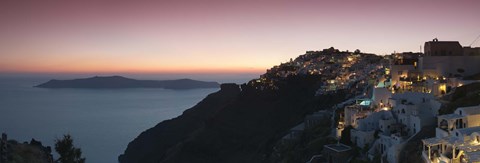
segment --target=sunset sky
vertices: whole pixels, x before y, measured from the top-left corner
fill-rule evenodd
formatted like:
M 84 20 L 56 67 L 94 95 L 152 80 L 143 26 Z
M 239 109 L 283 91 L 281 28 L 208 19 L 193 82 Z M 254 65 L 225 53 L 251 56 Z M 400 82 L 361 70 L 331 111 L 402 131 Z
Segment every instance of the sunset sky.
M 414 0 L 392 1 L 388 0 L 314 1 L 241 0 L 237 1 L 223 0 L 121 1 L 72 1 L 6 0 L 0 2 L 0 73 L 70 73 L 93 72 L 114 73 L 118 72 L 143 73 L 259 73 L 272 66 L 284 62 L 301 54 L 308 50 L 319 50 L 333 46 L 341 50 L 356 50 L 380 54 L 389 54 L 395 51 L 420 51 L 420 45 L 436 37 L 440 40 L 457 40 L 466 47 L 480 34 L 480 0 Z M 479 40 L 472 46 L 480 46 Z

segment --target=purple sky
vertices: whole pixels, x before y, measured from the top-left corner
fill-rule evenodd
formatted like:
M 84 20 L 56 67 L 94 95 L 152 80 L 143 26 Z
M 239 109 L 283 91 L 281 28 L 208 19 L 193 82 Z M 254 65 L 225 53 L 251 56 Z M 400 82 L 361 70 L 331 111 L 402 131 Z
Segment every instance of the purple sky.
M 236 1 L 225 0 L 219 1 L 183 0 L 163 1 L 69 1 L 7 0 L 0 2 L 0 72 L 122 72 L 137 73 L 234 72 L 262 72 L 267 68 L 295 57 L 309 50 L 318 50 L 333 46 L 342 50 L 356 50 L 380 54 L 389 54 L 395 51 L 419 51 L 424 42 L 436 37 L 440 40 L 457 40 L 466 47 L 480 34 L 480 0 L 414 0 L 392 1 L 388 0 L 296 1 L 279 1 L 275 0 L 252 1 L 248 0 Z M 479 41 L 472 46 L 480 46 Z

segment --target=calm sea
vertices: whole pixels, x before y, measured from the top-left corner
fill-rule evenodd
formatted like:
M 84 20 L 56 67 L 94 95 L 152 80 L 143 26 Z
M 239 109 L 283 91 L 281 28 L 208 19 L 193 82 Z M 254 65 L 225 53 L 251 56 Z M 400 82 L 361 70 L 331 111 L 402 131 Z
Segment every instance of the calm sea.
M 126 149 L 127 145 L 131 141 L 143 131 L 154 126 L 161 121 L 177 117 L 185 110 L 193 106 L 209 94 L 218 91 L 219 89 L 168 90 L 164 89 L 118 89 L 114 90 L 72 89 L 54 89 L 34 88 L 33 86 L 49 80 L 45 78 L 8 78 L 2 77 L 0 81 L 0 132 L 6 132 L 8 136 L 21 142 L 29 141 L 33 138 L 40 141 L 45 145 L 53 146 L 55 138 L 60 138 L 64 134 L 71 134 L 74 139 L 74 144 L 83 150 L 83 156 L 87 157 L 87 162 L 100 163 L 110 163 L 117 162 L 117 157 Z

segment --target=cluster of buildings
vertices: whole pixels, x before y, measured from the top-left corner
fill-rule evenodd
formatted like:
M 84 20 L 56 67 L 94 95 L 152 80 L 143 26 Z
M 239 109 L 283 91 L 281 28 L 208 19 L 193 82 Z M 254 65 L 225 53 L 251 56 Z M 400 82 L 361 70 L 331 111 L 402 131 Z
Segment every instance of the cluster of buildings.
M 340 108 L 340 116 L 335 133 L 337 137 L 341 137 L 344 130 L 350 125 L 349 138 L 353 145 L 366 151 L 361 157 L 368 160 L 379 158 L 384 162 L 394 163 L 399 161 L 400 152 L 408 142 L 426 126 L 438 126 L 436 130 L 436 137 L 423 140 L 424 146 L 423 156 L 426 162 L 480 162 L 480 106 L 458 108 L 454 114 L 444 115 L 439 115 L 441 104 L 438 98 L 450 93 L 457 87 L 477 81 L 462 80 L 464 77 L 480 73 L 480 48 L 461 47 L 459 43 L 454 41 L 439 41 L 435 39 L 425 43 L 425 53 L 397 53 L 384 57 L 390 64 L 382 69 L 381 73 L 375 73 L 377 79 L 373 82 L 372 93 Z M 323 153 L 329 161 L 345 158 L 342 154 L 332 152 L 335 147 L 326 145 L 323 149 L 329 151 Z M 337 150 L 342 153 L 349 153 L 344 150 Z M 342 158 L 336 158 L 336 155 L 342 155 Z
M 480 72 L 480 66 L 477 65 L 480 63 L 480 47 L 473 48 L 471 47 L 463 47 L 456 41 L 438 41 L 438 39 L 433 40 L 425 43 L 424 50 L 425 54 L 419 53 L 397 53 L 392 55 L 390 59 L 392 60 L 391 67 L 389 71 L 391 75 L 392 90 L 399 91 L 412 91 L 432 93 L 436 96 L 442 95 L 447 93 L 453 88 L 467 84 L 473 81 L 466 81 L 460 80 L 464 77 L 474 75 Z
M 370 59 L 364 55 L 358 54 L 357 55 L 353 54 L 349 54 L 349 55 L 341 57 L 343 62 L 335 62 L 337 68 L 331 73 L 326 74 L 325 79 L 321 88 L 317 90 L 317 95 L 328 94 L 335 92 L 339 90 L 346 89 L 358 88 L 358 82 L 366 83 L 370 74 L 380 67 L 368 63 Z
M 331 93 L 341 89 L 345 89 L 356 88 L 357 83 L 366 79 L 370 72 L 378 68 L 374 65 L 368 63 L 375 59 L 379 59 L 379 57 L 372 54 L 365 54 L 358 52 L 353 53 L 346 51 L 341 51 L 333 48 L 334 47 L 320 51 L 307 51 L 305 55 L 302 55 L 293 60 L 292 58 L 288 63 L 283 63 L 270 69 L 258 79 L 252 81 L 248 83 L 258 89 L 278 89 L 278 83 L 289 76 L 298 75 L 321 75 L 323 84 L 321 88 L 317 91 L 318 95 Z
M 383 159 L 389 162 L 397 162 L 400 150 L 411 137 L 420 132 L 423 127 L 435 124 L 435 118 L 438 114 L 441 104 L 435 100 L 435 96 L 430 93 L 409 91 L 411 92 L 392 92 L 389 84 L 384 79 L 381 83 L 380 80 L 372 89 L 371 95 L 361 99 L 357 99 L 355 103 L 345 106 L 340 116 L 336 130 L 337 137 L 341 137 L 341 134 L 347 126 L 351 126 L 350 133 L 350 141 L 356 146 L 362 149 L 369 149 L 365 156 L 372 160 L 375 156 L 379 156 Z
M 379 159 L 383 162 L 395 163 L 400 161 L 400 153 L 409 142 L 425 128 L 436 128 L 436 137 L 423 140 L 422 158 L 427 162 L 443 162 L 447 163 L 474 162 L 480 162 L 480 106 L 458 108 L 453 114 L 439 115 L 442 104 L 438 99 L 452 92 L 458 87 L 475 82 L 480 82 L 475 80 L 464 80 L 469 76 L 480 74 L 480 48 L 462 47 L 457 41 L 440 41 L 436 39 L 425 43 L 424 53 L 415 53 L 411 52 L 397 53 L 379 59 L 368 54 L 341 52 L 333 48 L 316 51 L 309 51 L 304 55 L 269 70 L 257 80 L 249 83 L 256 86 L 260 89 L 275 88 L 275 83 L 291 75 L 321 75 L 322 85 L 315 95 L 325 95 L 342 90 L 355 90 L 354 97 L 329 109 L 316 112 L 305 117 L 304 122 L 294 127 L 281 140 L 288 142 L 298 140 L 304 131 L 317 125 L 324 119 L 339 116 L 332 119 L 334 127 L 333 137 L 346 137 L 342 133 L 348 132 L 348 139 L 353 145 L 349 146 L 340 143 L 325 145 L 322 154 L 313 156 L 310 162 L 317 160 L 323 160 L 329 162 L 347 162 L 351 161 L 355 148 L 364 150 L 359 157 L 363 160 L 370 160 Z
M 307 51 L 305 55 L 300 56 L 294 60 L 274 67 L 271 69 L 259 79 L 254 82 L 260 86 L 260 84 L 271 83 L 263 81 L 279 81 L 289 76 L 287 75 L 319 75 L 321 74 L 323 85 L 317 90 L 316 95 L 324 95 L 342 90 L 343 91 L 347 90 L 354 94 L 359 94 L 363 97 L 366 90 L 365 88 L 369 83 L 373 82 L 372 78 L 376 76 L 376 72 L 380 70 L 383 66 L 379 64 L 369 64 L 372 63 L 377 63 L 380 57 L 369 54 L 363 54 L 359 52 L 342 52 L 333 48 L 332 48 L 321 51 Z M 290 129 L 288 133 L 282 138 L 282 141 L 287 142 L 298 140 L 305 129 L 312 128 L 319 124 L 322 120 L 330 118 L 332 114 L 332 109 L 327 109 L 316 112 L 310 115 L 305 116 L 304 122 Z M 262 85 L 261 89 L 269 86 Z

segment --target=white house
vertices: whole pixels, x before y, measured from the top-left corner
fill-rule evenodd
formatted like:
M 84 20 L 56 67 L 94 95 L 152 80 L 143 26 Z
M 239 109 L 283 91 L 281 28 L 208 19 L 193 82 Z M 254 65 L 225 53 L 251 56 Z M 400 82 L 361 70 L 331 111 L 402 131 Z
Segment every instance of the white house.
M 447 163 L 458 162 L 480 162 L 480 105 L 476 106 L 464 107 L 457 108 L 454 113 L 445 115 L 438 116 L 436 132 L 436 137 L 426 139 L 422 140 L 424 146 L 423 149 L 422 156 L 426 162 L 443 162 Z
M 398 117 L 398 122 L 406 126 L 406 131 L 408 135 L 412 135 L 420 131 L 422 127 L 435 124 L 435 118 L 438 114 L 441 104 L 436 100 L 432 94 L 417 92 L 407 92 L 403 93 L 397 93 L 393 95 L 391 104 L 393 104 L 392 111 L 395 116 Z

